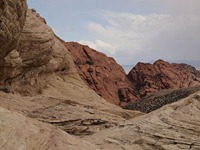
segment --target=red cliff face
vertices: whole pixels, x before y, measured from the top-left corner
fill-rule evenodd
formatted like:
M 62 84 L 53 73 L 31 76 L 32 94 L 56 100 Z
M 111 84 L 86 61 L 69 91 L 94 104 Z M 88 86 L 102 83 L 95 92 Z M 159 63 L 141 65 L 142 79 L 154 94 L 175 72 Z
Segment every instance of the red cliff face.
M 127 103 L 132 102 L 138 99 L 137 93 L 135 91 L 134 87 L 130 81 L 128 79 L 122 67 L 116 63 L 116 62 L 113 58 L 109 57 L 108 57 L 104 54 L 96 51 L 86 46 L 73 42 L 68 42 L 67 41 L 66 46 L 71 53 L 72 55 L 78 71 L 80 75 L 87 85 L 106 100 L 117 105 L 123 105 Z
M 82 45 L 75 42 L 66 42 L 65 45 L 71 53 L 72 55 L 78 71 L 81 77 L 89 87 L 95 91 L 98 94 L 108 101 L 117 105 L 123 106 L 129 103 L 137 100 L 151 93 L 158 91 L 162 89 L 169 89 L 174 88 L 174 89 L 186 87 L 191 87 L 196 85 L 200 85 L 200 72 L 193 67 L 189 65 L 183 64 L 173 64 L 166 62 L 162 60 L 157 60 L 154 64 L 144 63 L 139 63 L 132 69 L 128 75 L 126 75 L 122 67 L 112 58 L 106 56 L 106 55 L 88 47 L 89 46 Z
M 143 96 L 147 95 L 156 91 L 163 89 L 177 88 L 190 87 L 200 84 L 200 72 L 198 71 L 193 67 L 189 65 L 183 64 L 171 64 L 162 60 L 158 60 L 153 64 L 143 63 L 139 63 L 129 72 L 128 76 L 130 80 L 134 83 L 137 88 L 142 95 Z

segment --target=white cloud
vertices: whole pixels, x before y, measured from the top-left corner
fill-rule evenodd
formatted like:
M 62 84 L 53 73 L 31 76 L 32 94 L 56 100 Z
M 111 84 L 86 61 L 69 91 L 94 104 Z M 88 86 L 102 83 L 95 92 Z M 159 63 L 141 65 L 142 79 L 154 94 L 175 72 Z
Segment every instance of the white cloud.
M 167 60 L 185 60 L 189 61 L 194 60 L 199 60 L 200 52 L 199 47 L 200 49 L 200 0 L 117 0 L 108 0 L 110 1 L 103 0 L 83 0 L 81 4 L 79 0 L 61 0 L 57 1 L 53 0 L 29 0 L 29 3 L 38 7 L 48 22 L 50 21 L 56 32 L 65 40 L 79 41 L 83 44 L 89 45 L 95 49 L 103 52 L 117 59 L 120 64 L 133 64 L 139 61 L 150 61 L 161 58 Z M 68 25 L 72 28 L 67 28 Z M 85 28 L 85 23 L 87 27 Z
M 154 2 L 156 5 L 160 5 L 162 7 L 167 9 L 165 10 L 169 13 L 174 14 L 192 14 L 192 15 L 196 14 L 200 14 L 200 8 L 199 10 L 200 5 L 200 1 L 198 0 L 180 0 L 182 1 L 178 0 L 154 0 Z
M 103 17 L 105 23 L 92 22 L 88 23 L 87 29 L 98 39 L 105 41 L 108 45 L 112 45 L 112 47 L 115 47 L 115 53 L 111 53 L 105 49 L 110 47 L 104 47 L 98 46 L 97 50 L 101 50 L 102 47 L 104 52 L 109 55 L 112 54 L 111 56 L 115 57 L 120 64 L 131 64 L 137 61 L 149 61 L 160 58 L 168 60 L 197 60 L 200 55 L 200 50 L 199 52 L 200 44 L 200 27 L 200 17 L 195 14 L 156 14 L 140 15 L 132 13 L 121 13 L 117 12 L 105 11 Z M 93 43 L 95 45 L 97 45 L 97 42 Z
M 113 55 L 115 54 L 115 50 L 117 49 L 116 47 L 112 45 L 100 40 L 97 40 L 93 42 L 89 41 L 80 41 L 78 42 L 84 45 L 87 45 L 92 48 L 96 50 L 98 50 L 109 55 Z

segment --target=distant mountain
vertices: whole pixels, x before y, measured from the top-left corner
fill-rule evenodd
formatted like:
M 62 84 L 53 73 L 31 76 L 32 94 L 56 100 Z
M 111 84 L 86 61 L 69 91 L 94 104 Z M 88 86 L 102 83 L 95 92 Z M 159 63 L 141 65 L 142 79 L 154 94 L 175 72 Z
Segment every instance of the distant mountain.
M 200 72 L 193 67 L 189 65 L 185 64 L 179 64 L 171 63 L 161 60 L 156 60 L 153 64 L 147 63 L 139 63 L 135 66 L 129 65 L 123 65 L 123 69 L 112 57 L 108 57 L 104 54 L 97 51 L 85 45 L 80 44 L 75 42 L 66 42 L 65 46 L 71 53 L 74 61 L 77 67 L 78 72 L 87 85 L 92 89 L 98 94 L 108 101 L 117 105 L 121 105 L 122 106 L 140 99 L 145 96 L 157 91 L 164 89 L 174 89 L 186 87 L 191 87 L 196 85 L 200 85 Z M 127 72 L 125 74 L 124 70 Z
M 200 85 L 200 72 L 193 67 L 189 65 L 185 64 L 181 64 L 171 63 L 161 60 L 156 60 L 153 64 L 147 63 L 139 63 L 132 69 L 128 75 L 129 79 L 134 83 L 139 92 L 144 96 L 163 89 L 174 89 L 186 87 L 191 87 L 196 85 Z
M 180 61 L 168 61 L 171 63 L 175 63 L 173 62 L 178 63 L 182 63 L 190 65 L 194 67 L 198 70 L 200 71 L 200 60 L 192 60 L 194 61 L 190 60 L 192 61 L 182 60 L 178 60 Z M 131 64 L 133 65 L 122 65 L 123 68 L 127 74 L 128 74 L 135 65 L 136 64 Z M 148 62 L 150 63 L 154 63 L 154 61 L 150 61 L 152 62 Z

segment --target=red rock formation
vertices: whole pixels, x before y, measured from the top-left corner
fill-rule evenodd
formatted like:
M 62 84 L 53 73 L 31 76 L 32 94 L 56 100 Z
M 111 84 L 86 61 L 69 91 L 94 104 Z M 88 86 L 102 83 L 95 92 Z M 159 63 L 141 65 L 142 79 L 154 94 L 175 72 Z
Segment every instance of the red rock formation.
M 113 58 L 108 57 L 104 54 L 96 51 L 86 46 L 73 42 L 68 42 L 64 45 L 68 48 L 72 55 L 78 71 L 80 75 L 87 85 L 106 100 L 117 105 L 121 105 L 122 106 L 134 101 L 151 93 L 164 89 L 190 87 L 197 85 L 200 85 L 200 72 L 193 67 L 189 65 L 183 64 L 171 64 L 162 60 L 157 60 L 154 64 L 144 63 L 138 63 L 130 72 L 127 76 L 121 66 L 117 64 Z
M 187 87 L 191 87 L 196 85 L 200 85 L 200 72 L 198 71 L 193 67 L 189 65 L 183 64 L 171 64 L 162 60 L 157 60 L 154 64 L 144 63 L 139 63 L 130 71 L 128 75 L 129 79 L 133 82 L 141 94 L 144 96 L 153 92 L 163 89 L 178 88 Z
M 122 67 L 116 63 L 116 62 L 113 58 L 109 57 L 108 57 L 104 54 L 96 51 L 86 46 L 73 42 L 68 42 L 67 41 L 66 46 L 71 53 L 80 75 L 87 85 L 95 91 L 101 96 L 108 101 L 117 105 L 123 105 L 129 102 L 130 102 L 134 101 L 138 99 L 138 95 L 135 91 L 134 87 L 130 81 L 128 79 Z

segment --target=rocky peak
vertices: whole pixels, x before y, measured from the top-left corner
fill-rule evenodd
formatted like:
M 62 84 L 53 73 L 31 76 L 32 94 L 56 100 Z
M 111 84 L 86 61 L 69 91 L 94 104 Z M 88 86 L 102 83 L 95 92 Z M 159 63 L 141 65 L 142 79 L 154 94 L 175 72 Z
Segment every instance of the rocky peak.
M 159 90 L 163 89 L 178 88 L 191 87 L 200 84 L 200 72 L 198 71 L 193 67 L 189 65 L 184 64 L 180 64 L 170 63 L 162 60 L 158 60 L 153 63 L 154 64 L 144 63 L 139 63 L 129 72 L 128 76 L 131 81 L 135 84 L 140 93 L 144 96 Z
M 87 85 L 92 89 L 98 94 L 108 101 L 117 105 L 121 105 L 122 106 L 137 100 L 151 93 L 164 89 L 174 89 L 187 87 L 191 87 L 200 84 L 200 72 L 193 67 L 189 65 L 185 64 L 180 64 L 170 63 L 160 59 L 156 61 L 152 64 L 148 63 L 138 62 L 136 66 L 126 75 L 122 67 L 112 58 L 106 56 L 106 55 L 88 47 L 89 46 L 79 44 L 75 42 L 68 42 L 65 44 L 71 53 L 74 61 L 77 67 L 78 72 Z

